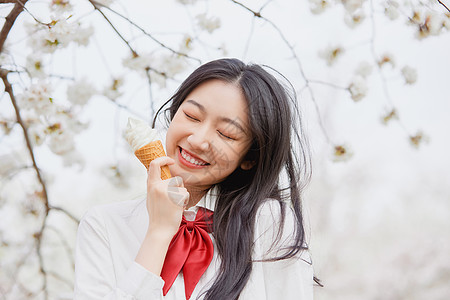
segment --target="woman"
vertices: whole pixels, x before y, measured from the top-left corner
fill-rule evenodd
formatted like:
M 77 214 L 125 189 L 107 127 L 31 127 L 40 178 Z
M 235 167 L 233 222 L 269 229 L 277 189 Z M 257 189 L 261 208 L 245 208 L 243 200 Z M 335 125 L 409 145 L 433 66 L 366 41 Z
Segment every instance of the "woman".
M 188 77 L 169 101 L 168 116 L 169 126 L 166 137 L 167 157 L 158 158 L 150 164 L 147 183 L 147 199 L 142 201 L 128 201 L 95 207 L 86 214 L 80 224 L 76 253 L 75 299 L 312 299 L 313 276 L 311 262 L 307 251 L 301 206 L 301 189 L 310 176 L 304 138 L 297 129 L 300 125 L 294 100 L 276 78 L 258 65 L 247 65 L 236 59 L 220 59 L 201 66 Z M 184 257 L 173 250 L 181 236 L 193 237 L 198 247 L 189 246 Z M 173 178 L 166 180 L 160 180 L 160 167 L 168 165 Z M 200 230 L 191 223 L 200 216 L 205 225 Z

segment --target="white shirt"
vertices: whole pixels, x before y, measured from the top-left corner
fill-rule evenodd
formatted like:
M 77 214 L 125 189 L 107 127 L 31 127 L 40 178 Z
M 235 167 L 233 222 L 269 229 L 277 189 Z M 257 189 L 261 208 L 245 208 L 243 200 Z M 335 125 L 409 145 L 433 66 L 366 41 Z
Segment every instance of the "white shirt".
M 79 226 L 75 256 L 75 292 L 74 299 L 79 300 L 111 299 L 174 300 L 185 299 L 184 280 L 181 271 L 166 296 L 161 293 L 164 283 L 161 277 L 152 273 L 137 263 L 135 259 L 148 227 L 148 216 L 145 199 L 95 206 L 83 216 Z M 251 275 L 239 298 L 245 300 L 258 299 L 279 300 L 313 300 L 313 272 L 309 253 L 305 251 L 295 258 L 273 262 L 254 262 Z M 258 211 L 255 227 L 255 239 L 253 259 L 265 258 L 269 249 L 278 229 L 277 224 L 280 213 L 279 204 L 274 200 L 268 200 Z M 208 289 L 213 282 L 220 265 L 220 259 L 215 251 L 212 261 L 192 293 L 191 299 L 196 300 L 197 296 Z M 197 205 L 184 212 L 186 218 L 192 220 L 200 206 L 213 210 L 215 198 L 210 190 Z M 293 219 L 291 209 L 286 209 L 287 214 L 283 234 L 281 241 L 287 241 L 292 233 Z M 210 233 L 214 246 L 214 239 Z

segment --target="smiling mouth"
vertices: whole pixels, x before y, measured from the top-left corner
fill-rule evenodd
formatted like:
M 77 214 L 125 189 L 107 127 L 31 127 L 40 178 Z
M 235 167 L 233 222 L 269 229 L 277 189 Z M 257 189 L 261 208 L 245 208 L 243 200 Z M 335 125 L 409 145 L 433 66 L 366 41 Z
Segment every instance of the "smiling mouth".
M 199 168 L 204 167 L 210 165 L 210 164 L 197 157 L 183 149 L 184 148 L 179 147 L 180 160 L 183 164 L 188 166 L 189 167 Z

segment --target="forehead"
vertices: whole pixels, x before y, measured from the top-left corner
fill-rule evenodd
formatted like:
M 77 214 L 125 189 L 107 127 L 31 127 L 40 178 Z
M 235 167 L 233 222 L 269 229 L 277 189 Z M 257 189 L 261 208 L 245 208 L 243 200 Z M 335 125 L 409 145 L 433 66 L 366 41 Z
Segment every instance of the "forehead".
M 195 106 L 204 113 L 223 118 L 228 118 L 233 120 L 237 120 L 246 126 L 248 121 L 248 108 L 247 101 L 239 85 L 220 80 L 214 79 L 213 80 L 209 80 L 197 86 L 185 99 L 182 105 L 184 106 L 190 105 Z

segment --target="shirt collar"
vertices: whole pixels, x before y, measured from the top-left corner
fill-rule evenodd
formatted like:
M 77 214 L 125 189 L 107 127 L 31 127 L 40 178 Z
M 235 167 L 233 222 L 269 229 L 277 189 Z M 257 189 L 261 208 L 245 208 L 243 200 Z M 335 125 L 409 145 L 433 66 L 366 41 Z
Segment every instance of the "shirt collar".
M 187 211 L 192 211 L 197 212 L 200 207 L 205 208 L 209 210 L 214 211 L 215 206 L 218 195 L 218 189 L 215 187 L 211 187 L 207 192 L 200 200 L 195 206 L 190 207 Z

